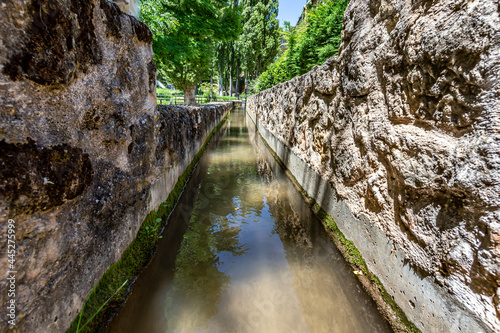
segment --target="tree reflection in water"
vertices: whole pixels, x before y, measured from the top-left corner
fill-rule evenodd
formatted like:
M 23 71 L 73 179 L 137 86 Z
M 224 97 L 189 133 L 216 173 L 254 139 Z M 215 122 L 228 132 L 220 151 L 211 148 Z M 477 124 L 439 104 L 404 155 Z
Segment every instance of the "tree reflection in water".
M 230 277 L 219 270 L 220 255 L 228 252 L 233 256 L 239 256 L 245 253 L 244 245 L 241 245 L 239 235 L 243 221 L 236 221 L 235 205 L 238 209 L 237 214 L 243 216 L 263 208 L 262 196 L 259 203 L 249 202 L 240 198 L 242 193 L 251 193 L 258 176 L 251 146 L 247 140 L 247 133 L 238 126 L 230 126 L 225 136 L 220 142 L 216 151 L 210 153 L 210 165 L 206 176 L 201 186 L 200 193 L 195 204 L 188 229 L 183 238 L 182 244 L 176 259 L 174 279 L 167 296 L 165 310 L 169 331 L 175 331 L 182 327 L 184 331 L 188 332 L 207 325 L 210 318 L 218 314 L 217 305 L 230 282 Z M 187 322 L 191 327 L 185 327 Z
M 200 211 L 195 206 L 195 211 L 192 216 L 188 230 L 184 236 L 182 244 L 176 260 L 176 266 L 174 280 L 168 295 L 165 311 L 169 327 L 177 327 L 179 322 L 190 322 L 193 328 L 205 326 L 210 318 L 218 314 L 216 305 L 230 280 L 229 276 L 218 270 L 219 260 L 218 253 L 228 251 L 234 256 L 238 256 L 244 253 L 244 249 L 239 243 L 238 233 L 242 229 L 231 225 L 227 218 L 213 214 L 208 216 L 200 215 Z M 186 320 L 184 310 L 189 308 L 189 315 L 198 314 Z
M 154 273 L 147 274 L 134 293 L 136 303 L 129 302 L 111 331 L 115 333 L 142 332 L 152 333 L 179 332 L 387 332 L 388 328 L 342 258 L 329 239 L 322 226 L 255 133 L 249 121 L 245 121 L 245 112 L 237 111 L 232 114 L 227 131 L 215 150 L 210 150 L 204 158 L 208 166 L 205 176 L 195 184 L 197 191 L 189 191 L 193 209 L 183 210 L 183 226 L 177 239 L 177 255 L 165 251 L 165 257 L 156 257 L 148 270 Z M 163 281 L 159 281 L 160 276 L 153 271 L 159 267 L 170 272 Z M 163 245 L 170 247 L 172 242 Z

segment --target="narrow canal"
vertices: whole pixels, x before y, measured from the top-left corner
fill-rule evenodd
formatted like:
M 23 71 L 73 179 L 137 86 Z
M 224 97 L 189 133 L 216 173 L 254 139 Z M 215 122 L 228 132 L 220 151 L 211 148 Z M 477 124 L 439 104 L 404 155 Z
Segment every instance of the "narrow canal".
M 255 133 L 252 121 L 247 118 L 243 109 L 237 109 L 211 143 L 193 175 L 168 223 L 152 262 L 140 275 L 127 302 L 106 328 L 107 332 L 309 332 L 387 332 L 391 330 L 329 239 L 321 224 Z

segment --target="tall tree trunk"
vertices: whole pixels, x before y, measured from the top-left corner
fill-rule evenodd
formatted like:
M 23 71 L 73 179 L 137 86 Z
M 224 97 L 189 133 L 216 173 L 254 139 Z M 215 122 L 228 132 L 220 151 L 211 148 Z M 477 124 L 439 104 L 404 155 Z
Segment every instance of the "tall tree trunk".
M 219 96 L 223 96 L 223 76 L 221 72 L 219 82 Z
M 236 82 L 235 95 L 238 99 L 239 97 L 239 78 L 240 74 L 239 71 L 239 67 L 237 67 L 236 78 Z
M 229 89 L 229 96 L 232 96 L 233 91 L 233 87 L 232 72 L 231 68 L 230 67 L 229 76 L 229 84 L 230 82 Z
M 192 87 L 187 87 L 184 91 L 184 104 L 193 105 L 191 104 L 196 104 L 195 90 L 195 86 L 190 86 Z
M 212 97 L 213 93 L 212 95 L 213 83 L 213 76 L 212 74 L 210 81 L 210 102 L 212 102 L 213 96 Z
M 248 95 L 248 73 L 245 71 L 245 95 Z

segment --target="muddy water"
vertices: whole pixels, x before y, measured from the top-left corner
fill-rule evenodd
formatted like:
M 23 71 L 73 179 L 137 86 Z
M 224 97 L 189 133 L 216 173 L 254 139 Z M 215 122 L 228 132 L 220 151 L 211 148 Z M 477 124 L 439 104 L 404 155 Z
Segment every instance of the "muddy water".
M 391 330 L 327 236 L 319 222 L 291 183 L 286 177 L 253 130 L 252 122 L 241 109 L 232 113 L 230 120 L 218 139 L 214 140 L 199 164 L 168 224 L 153 260 L 138 279 L 127 302 L 107 328 L 108 332 L 386 332 Z

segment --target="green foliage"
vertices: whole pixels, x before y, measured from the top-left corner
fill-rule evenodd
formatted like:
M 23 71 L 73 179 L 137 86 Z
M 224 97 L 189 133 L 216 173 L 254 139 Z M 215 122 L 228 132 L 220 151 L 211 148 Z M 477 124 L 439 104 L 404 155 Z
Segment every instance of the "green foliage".
M 287 81 L 290 75 L 287 68 L 284 63 L 286 59 L 284 53 L 277 61 L 270 65 L 266 71 L 260 75 L 254 87 L 257 92 L 267 89 L 282 82 Z
M 200 85 L 200 88 L 202 92 L 203 97 L 205 97 L 205 101 L 207 102 L 210 101 L 210 97 L 215 98 L 217 95 L 216 87 L 214 87 L 214 85 L 207 82 L 205 82 Z
M 333 1 L 327 1 L 308 11 L 306 15 L 305 23 L 305 27 L 297 31 L 298 34 L 295 49 L 290 51 L 292 56 L 291 63 L 295 63 L 297 71 L 291 74 L 300 75 L 310 70 L 313 66 L 322 64 L 327 59 L 332 56 L 337 54 L 337 51 L 340 44 L 343 21 L 343 15 L 348 4 L 348 0 L 335 0 Z
M 286 21 L 283 34 L 288 44 L 288 49 L 259 77 L 258 82 L 255 87 L 256 92 L 269 88 L 277 84 L 288 80 L 296 76 L 301 75 L 311 70 L 313 66 L 320 65 L 327 59 L 337 54 L 341 39 L 344 12 L 348 4 L 349 0 L 334 0 L 321 3 L 315 7 L 310 8 L 307 12 L 305 20 L 302 25 L 294 28 Z
M 229 101 L 236 100 L 236 97 L 228 96 L 218 96 L 217 99 L 219 101 Z
M 146 226 L 145 229 L 149 236 L 150 237 L 155 237 L 160 233 L 162 225 L 162 218 L 156 218 L 156 219 L 153 225 L 151 226 Z M 158 236 L 158 238 L 162 238 L 162 236 Z
M 156 90 L 158 95 L 165 95 L 182 96 L 183 94 L 183 92 L 178 90 L 174 90 L 165 88 L 158 88 L 158 86 Z
M 108 298 L 91 317 L 91 318 L 86 321 L 81 327 L 80 325 L 83 312 L 84 311 L 81 311 L 78 317 L 78 322 L 76 330 L 76 333 L 79 333 L 83 331 L 84 327 L 85 327 L 92 321 L 94 317 L 100 313 L 100 312 L 117 293 L 128 283 L 127 279 L 115 292 L 115 293 Z M 94 293 L 95 287 L 94 287 L 91 292 L 92 295 L 93 291 Z M 86 301 L 83 306 L 84 309 L 87 303 Z
M 177 89 L 184 90 L 204 80 L 211 78 L 216 74 L 219 79 L 219 95 L 228 90 L 230 94 L 243 84 L 243 76 L 255 78 L 271 64 L 278 53 L 280 42 L 279 22 L 277 18 L 278 8 L 278 0 L 228 0 L 144 0 L 141 6 L 141 18 L 150 28 L 153 34 L 153 45 L 154 57 L 159 77 L 166 77 Z
M 172 31 L 178 24 L 178 23 L 171 13 L 164 11 L 163 7 L 168 3 L 167 0 L 148 0 L 140 2 L 140 19 L 146 23 L 152 32 L 153 36 L 160 36 L 168 33 Z
M 260 1 L 252 0 L 243 0 L 238 3 L 242 13 L 242 33 L 236 41 L 231 41 L 219 42 L 216 44 L 215 63 L 219 80 L 219 94 L 221 95 L 226 91 L 235 91 L 238 93 L 243 82 L 243 76 L 246 78 L 254 78 L 267 68 L 273 61 L 278 52 L 280 41 L 279 21 L 277 20 L 278 6 L 278 0 L 264 0 Z M 233 7 L 238 2 L 235 0 L 229 0 Z
M 272 63 L 275 57 L 278 53 L 280 42 L 280 35 L 279 22 L 277 18 L 279 4 L 278 0 L 264 0 L 260 1 L 252 0 L 242 0 L 243 14 L 243 32 L 239 41 L 244 57 L 242 67 L 247 73 L 259 75 L 267 66 Z
M 251 94 L 255 94 L 259 92 L 260 91 L 258 87 L 259 81 L 258 77 L 257 79 L 251 80 L 249 80 L 248 85 L 248 91 L 249 95 Z M 265 87 L 264 89 L 266 89 Z

